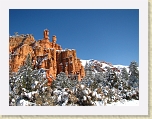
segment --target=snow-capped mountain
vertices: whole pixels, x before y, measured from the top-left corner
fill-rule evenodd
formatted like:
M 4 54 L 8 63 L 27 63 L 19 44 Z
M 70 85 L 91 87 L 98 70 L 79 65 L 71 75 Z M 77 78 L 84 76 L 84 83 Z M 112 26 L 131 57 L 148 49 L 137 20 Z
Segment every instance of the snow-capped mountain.
M 82 65 L 85 67 L 86 63 L 94 68 L 95 72 L 97 71 L 98 72 L 100 70 L 104 71 L 103 72 L 107 70 L 107 66 L 108 67 L 112 69 L 117 72 L 120 72 L 123 68 L 127 68 L 126 69 L 129 74 L 129 66 L 119 65 L 114 65 L 110 63 L 104 61 L 100 61 L 92 59 L 88 60 L 81 60 Z

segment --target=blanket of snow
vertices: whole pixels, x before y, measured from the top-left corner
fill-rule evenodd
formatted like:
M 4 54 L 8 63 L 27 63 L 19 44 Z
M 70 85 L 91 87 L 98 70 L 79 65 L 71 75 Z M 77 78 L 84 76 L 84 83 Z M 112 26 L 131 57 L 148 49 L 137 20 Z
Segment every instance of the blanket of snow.
M 96 106 L 139 106 L 139 100 L 132 100 L 126 101 L 128 100 L 122 100 L 124 101 L 112 102 L 114 103 L 104 105 L 101 101 L 95 101 Z
M 122 100 L 124 101 L 114 102 L 110 104 L 107 104 L 107 106 L 139 106 L 139 100 L 132 100 L 130 101 L 126 100 Z
M 124 101 L 114 102 L 113 103 L 104 105 L 101 101 L 95 101 L 96 106 L 139 106 L 139 100 L 130 100 L 132 101 L 122 100 Z M 33 106 L 37 104 L 33 103 L 32 103 L 28 101 L 26 101 L 23 99 L 21 100 L 17 103 L 17 106 L 29 106 L 33 104 Z M 62 106 L 64 106 L 63 104 Z M 77 106 L 76 104 L 75 106 Z

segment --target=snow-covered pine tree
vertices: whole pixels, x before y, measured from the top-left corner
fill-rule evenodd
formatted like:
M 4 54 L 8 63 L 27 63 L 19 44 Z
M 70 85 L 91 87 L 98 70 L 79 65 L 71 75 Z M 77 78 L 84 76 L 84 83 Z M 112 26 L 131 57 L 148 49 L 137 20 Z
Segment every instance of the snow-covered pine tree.
M 121 70 L 121 78 L 125 80 L 128 80 L 128 73 L 125 67 Z
M 105 79 L 105 76 L 103 72 L 97 72 L 99 73 L 95 73 L 95 78 L 99 84 L 101 82 Z
M 129 80 L 129 76 L 127 75 L 129 75 L 126 68 L 124 67 L 121 71 L 120 77 L 119 80 L 123 85 L 124 88 L 130 89 L 130 86 L 128 84 Z
M 89 66 L 88 62 L 86 61 L 85 67 L 83 68 L 87 69 Z
M 21 78 L 23 87 L 24 88 L 29 92 L 31 92 L 31 85 L 33 81 L 33 76 L 32 78 L 31 72 L 33 71 L 32 66 L 32 60 L 30 54 L 28 54 L 24 65 L 22 66 L 18 72 L 19 74 L 20 72 L 22 74 Z
M 133 75 L 136 76 L 139 80 L 139 74 L 138 65 L 136 61 L 132 61 L 129 66 L 129 71 L 131 74 L 129 75 Z
M 139 87 L 139 72 L 137 62 L 133 61 L 132 61 L 129 66 L 129 74 L 130 72 L 129 81 L 129 85 L 134 88 Z
M 72 88 L 77 85 L 78 81 L 77 77 L 76 79 L 70 78 L 68 78 L 64 72 L 60 72 L 57 76 L 55 80 L 54 79 L 51 86 L 53 90 L 55 88 L 61 89 L 66 88 Z
M 109 67 L 105 67 L 107 68 L 107 70 L 105 74 L 106 77 L 104 81 L 105 81 L 104 84 L 105 82 L 104 86 L 105 84 L 109 86 L 109 88 L 115 87 L 118 88 L 118 77 L 117 77 L 115 72 Z

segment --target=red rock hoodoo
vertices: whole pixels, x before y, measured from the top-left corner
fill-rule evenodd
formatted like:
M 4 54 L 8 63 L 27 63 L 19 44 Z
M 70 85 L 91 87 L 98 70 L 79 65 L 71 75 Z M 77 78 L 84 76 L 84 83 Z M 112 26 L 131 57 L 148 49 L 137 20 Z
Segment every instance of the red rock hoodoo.
M 67 76 L 71 75 L 76 76 L 78 76 L 78 80 L 81 80 L 85 75 L 84 67 L 82 65 L 80 59 L 77 58 L 76 54 L 76 50 L 72 49 L 73 50 L 69 49 L 63 50 L 60 45 L 56 44 L 57 38 L 54 34 L 52 37 L 52 42 L 50 42 L 49 37 L 49 30 L 45 29 L 43 33 L 44 33 L 44 38 L 41 40 L 36 41 L 34 38 L 31 34 L 23 35 L 18 35 L 11 37 L 9 37 L 9 53 L 11 54 L 9 58 L 9 63 L 12 72 L 17 72 L 20 67 L 20 66 L 24 65 L 24 63 L 28 54 L 30 54 L 32 59 L 32 63 L 34 67 L 39 69 L 41 68 L 45 69 L 46 73 L 47 73 L 48 85 L 50 85 L 52 81 L 52 77 L 53 78 L 55 79 L 58 73 L 59 74 L 61 72 L 65 72 Z

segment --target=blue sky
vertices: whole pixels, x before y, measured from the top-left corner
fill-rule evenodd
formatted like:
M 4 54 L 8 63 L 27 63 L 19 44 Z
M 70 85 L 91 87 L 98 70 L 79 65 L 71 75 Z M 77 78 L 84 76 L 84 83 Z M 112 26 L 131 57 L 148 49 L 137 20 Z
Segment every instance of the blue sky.
M 61 45 L 63 49 L 67 48 L 72 49 L 76 49 L 77 57 L 81 59 L 94 59 L 102 61 L 111 62 L 109 63 L 116 64 L 129 65 L 131 61 L 136 61 L 139 65 L 139 10 L 135 9 L 94 9 L 74 9 L 68 10 L 64 9 L 43 9 L 45 10 L 40 9 L 34 10 L 25 9 L 27 10 L 14 9 L 10 9 L 9 12 L 9 34 L 14 36 L 14 32 L 18 32 L 20 34 L 33 34 L 35 39 L 38 40 L 43 38 L 43 30 L 47 28 L 50 31 L 49 36 L 51 42 L 52 35 L 57 35 L 57 44 Z

